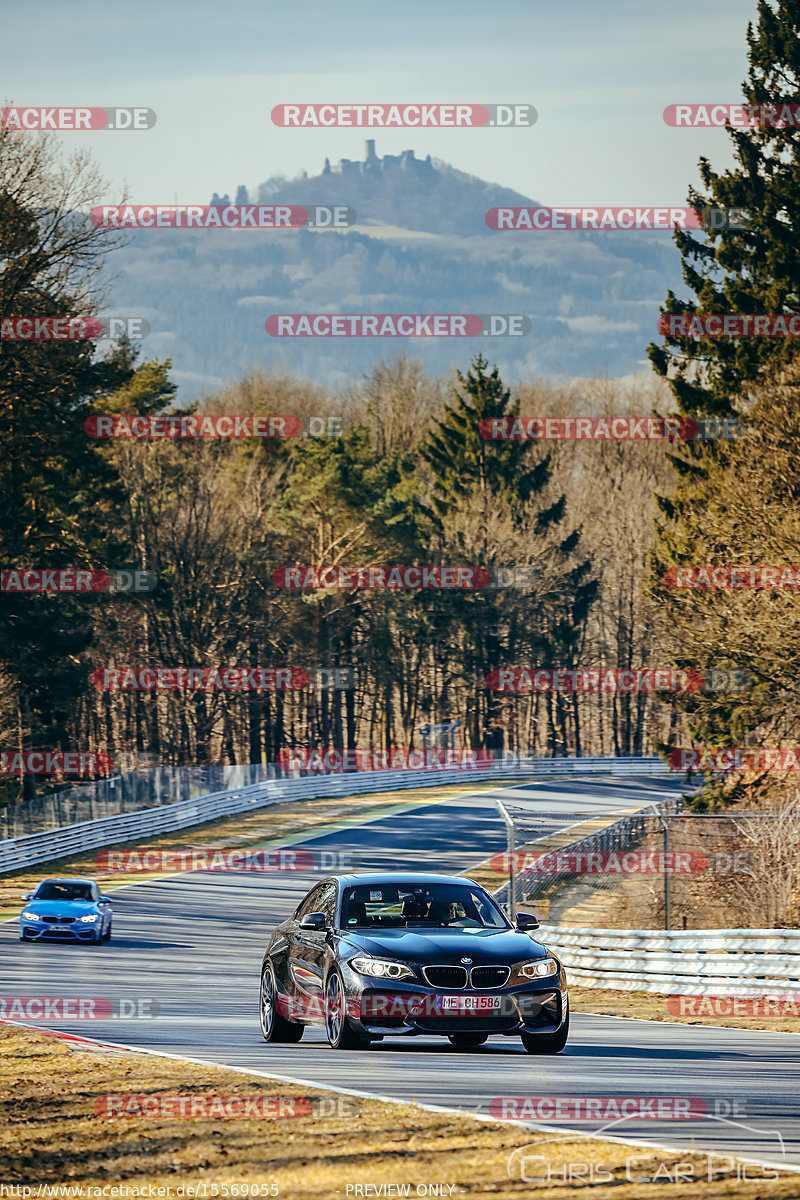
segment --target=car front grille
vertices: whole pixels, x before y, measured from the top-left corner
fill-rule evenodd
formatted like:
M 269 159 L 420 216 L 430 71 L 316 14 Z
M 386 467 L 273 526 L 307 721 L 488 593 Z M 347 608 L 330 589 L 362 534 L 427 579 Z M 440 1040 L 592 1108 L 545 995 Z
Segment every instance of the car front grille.
M 471 986 L 476 989 L 484 989 L 502 987 L 507 983 L 510 976 L 510 966 L 484 966 L 471 968 Z
M 423 976 L 429 985 L 436 988 L 459 989 L 466 988 L 468 977 L 466 968 L 459 966 L 429 966 L 422 969 Z
M 52 924 L 73 924 L 77 918 L 69 916 L 45 916 L 41 918 L 45 923 Z

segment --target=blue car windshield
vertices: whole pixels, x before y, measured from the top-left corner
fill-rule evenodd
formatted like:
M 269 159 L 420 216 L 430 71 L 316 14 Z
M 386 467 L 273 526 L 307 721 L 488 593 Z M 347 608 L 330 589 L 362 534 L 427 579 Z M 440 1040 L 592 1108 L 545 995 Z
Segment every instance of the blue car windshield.
M 342 926 L 346 928 L 369 927 L 411 927 L 426 928 L 439 927 L 508 929 L 509 923 L 487 894 L 478 889 L 456 883 L 410 883 L 366 884 L 345 888 L 342 899 Z
M 45 881 L 40 884 L 34 896 L 36 900 L 71 902 L 75 901 L 92 902 L 94 898 L 90 884 L 75 883 L 57 883 L 50 881 Z

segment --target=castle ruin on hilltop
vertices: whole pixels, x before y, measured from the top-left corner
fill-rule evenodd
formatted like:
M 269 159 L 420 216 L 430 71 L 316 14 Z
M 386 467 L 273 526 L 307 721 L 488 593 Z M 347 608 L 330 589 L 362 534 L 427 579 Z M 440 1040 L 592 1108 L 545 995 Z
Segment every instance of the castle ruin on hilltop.
M 429 154 L 424 160 L 417 160 L 413 150 L 407 150 L 398 155 L 377 156 L 375 152 L 375 139 L 366 139 L 364 145 L 365 155 L 363 161 L 344 159 L 340 159 L 338 163 L 332 166 L 326 156 L 322 174 L 352 175 L 359 174 L 385 174 L 398 170 L 409 171 L 419 175 L 427 174 L 434 171 Z

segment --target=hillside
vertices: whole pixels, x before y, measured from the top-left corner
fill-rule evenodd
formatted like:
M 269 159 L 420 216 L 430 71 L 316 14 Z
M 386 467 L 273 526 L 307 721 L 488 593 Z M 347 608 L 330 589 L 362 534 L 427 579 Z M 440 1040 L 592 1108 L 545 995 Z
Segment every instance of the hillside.
M 538 204 L 514 191 L 408 154 L 335 165 L 312 177 L 267 180 L 248 198 L 243 188 L 230 194 L 239 202 L 351 205 L 358 223 L 343 231 L 179 230 L 136 230 L 114 258 L 113 309 L 146 317 L 153 330 L 144 347 L 146 355 L 171 356 L 184 401 L 256 366 L 277 366 L 335 386 L 361 376 L 371 363 L 405 350 L 423 358 L 430 372 L 464 365 L 479 347 L 511 378 L 538 373 L 583 377 L 597 371 L 619 376 L 641 368 L 647 343 L 656 336 L 657 309 L 668 287 L 680 289 L 679 259 L 668 235 L 662 233 L 492 232 L 485 227 L 484 212 L 495 204 Z M 264 330 L 266 317 L 280 312 L 430 312 L 524 314 L 532 319 L 531 333 L 519 338 L 422 339 L 271 339 Z

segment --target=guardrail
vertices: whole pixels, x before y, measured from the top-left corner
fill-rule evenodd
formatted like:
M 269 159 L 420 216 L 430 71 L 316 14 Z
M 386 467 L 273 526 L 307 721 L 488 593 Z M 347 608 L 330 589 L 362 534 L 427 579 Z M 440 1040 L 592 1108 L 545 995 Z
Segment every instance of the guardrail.
M 671 775 L 680 780 L 660 758 L 611 758 L 557 759 L 547 758 L 481 763 L 474 767 L 453 769 L 350 772 L 273 780 L 158 807 L 98 819 L 0 842 L 0 874 L 80 852 L 190 827 L 220 817 L 288 801 L 321 797 L 334 797 L 474 781 L 533 778 L 540 776 L 593 774 L 642 775 Z
M 536 934 L 566 965 L 571 983 L 581 986 L 675 994 L 748 996 L 781 993 L 800 994 L 800 930 L 774 929 L 728 929 L 668 931 L 571 928 L 542 924 Z

